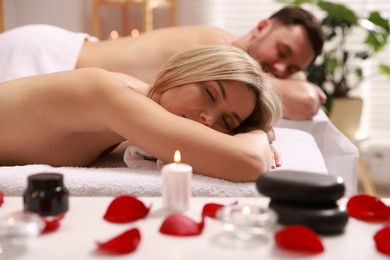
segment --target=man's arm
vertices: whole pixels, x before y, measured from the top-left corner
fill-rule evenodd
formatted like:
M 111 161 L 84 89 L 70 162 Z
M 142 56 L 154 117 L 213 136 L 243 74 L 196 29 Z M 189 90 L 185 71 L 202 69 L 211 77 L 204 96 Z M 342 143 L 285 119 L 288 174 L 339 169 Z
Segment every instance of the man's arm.
M 317 86 L 307 81 L 302 72 L 301 72 L 288 79 L 279 79 L 269 75 L 266 75 L 270 82 L 273 87 L 275 87 L 280 94 L 283 103 L 284 109 L 283 117 L 286 119 L 299 120 L 306 120 L 312 118 L 317 112 L 320 106 L 326 102 L 326 96 L 322 90 Z

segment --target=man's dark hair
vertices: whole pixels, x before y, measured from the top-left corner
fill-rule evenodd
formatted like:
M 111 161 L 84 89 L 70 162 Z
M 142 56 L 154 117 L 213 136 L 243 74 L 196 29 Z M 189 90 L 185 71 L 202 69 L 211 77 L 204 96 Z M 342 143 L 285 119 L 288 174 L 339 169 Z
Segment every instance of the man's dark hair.
M 305 29 L 308 34 L 310 41 L 315 53 L 314 59 L 321 53 L 324 43 L 324 39 L 323 32 L 321 26 L 321 22 L 311 13 L 299 7 L 293 6 L 286 6 L 275 13 L 268 18 L 273 19 L 278 21 L 284 25 L 302 25 Z

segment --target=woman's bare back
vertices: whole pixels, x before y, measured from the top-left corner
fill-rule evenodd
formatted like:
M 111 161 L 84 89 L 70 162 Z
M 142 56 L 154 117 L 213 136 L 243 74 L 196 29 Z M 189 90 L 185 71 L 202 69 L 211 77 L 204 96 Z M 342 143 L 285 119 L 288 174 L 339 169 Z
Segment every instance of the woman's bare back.
M 49 74 L 40 77 L 40 83 L 26 84 L 30 78 L 26 78 L 22 81 L 13 81 L 0 85 L 0 165 L 9 165 L 37 163 L 56 165 L 68 165 L 79 166 L 86 165 L 92 162 L 106 149 L 124 140 L 124 139 L 110 130 L 96 124 L 88 118 L 87 114 L 80 109 L 84 105 L 76 103 L 84 101 L 74 97 L 78 95 L 74 88 L 52 84 L 53 74 Z M 57 81 L 68 82 L 73 79 L 66 74 Z

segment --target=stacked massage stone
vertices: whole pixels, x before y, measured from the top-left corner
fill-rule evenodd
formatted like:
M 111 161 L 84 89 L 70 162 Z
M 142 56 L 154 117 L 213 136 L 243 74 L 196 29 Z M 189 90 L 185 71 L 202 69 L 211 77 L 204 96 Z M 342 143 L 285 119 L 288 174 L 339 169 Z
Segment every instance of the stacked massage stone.
M 348 214 L 345 208 L 338 205 L 337 201 L 344 195 L 345 189 L 344 182 L 341 177 L 312 173 L 299 172 L 295 171 L 279 171 L 281 170 L 264 173 L 256 180 L 256 185 L 257 189 L 261 194 L 270 198 L 269 208 L 273 209 L 278 215 L 278 223 L 285 226 L 292 225 L 303 225 L 308 227 L 319 234 L 338 234 L 342 233 L 348 221 Z

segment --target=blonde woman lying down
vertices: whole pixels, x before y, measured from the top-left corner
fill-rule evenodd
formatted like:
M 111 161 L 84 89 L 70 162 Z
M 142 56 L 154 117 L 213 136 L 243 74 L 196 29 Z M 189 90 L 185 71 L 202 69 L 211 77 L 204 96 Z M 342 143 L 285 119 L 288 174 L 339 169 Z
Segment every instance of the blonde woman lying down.
M 182 151 L 182 161 L 193 166 L 195 172 L 205 175 L 240 182 L 255 180 L 259 174 L 279 164 L 280 160 L 268 139 L 266 132 L 281 118 L 282 106 L 277 94 L 269 87 L 261 76 L 259 64 L 246 53 L 236 48 L 228 46 L 210 46 L 195 48 L 177 55 L 168 61 L 157 76 L 154 85 L 150 86 L 139 80 L 123 74 L 109 72 L 101 69 L 89 68 L 41 75 L 13 80 L 0 84 L 0 165 L 47 164 L 58 166 L 86 166 L 103 154 L 125 140 L 130 141 L 155 157 L 167 162 L 172 161 L 175 149 Z

